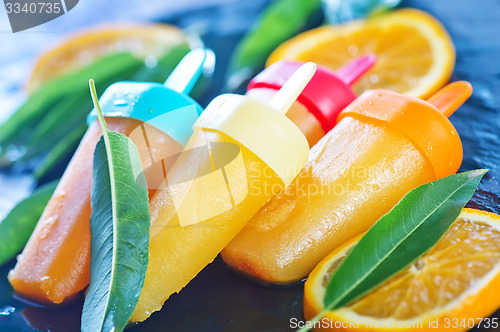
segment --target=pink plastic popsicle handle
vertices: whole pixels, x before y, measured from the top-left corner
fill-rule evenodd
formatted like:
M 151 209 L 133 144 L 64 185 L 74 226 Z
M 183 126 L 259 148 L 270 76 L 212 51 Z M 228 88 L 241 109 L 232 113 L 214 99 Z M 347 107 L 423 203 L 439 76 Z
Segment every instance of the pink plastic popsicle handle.
M 356 58 L 336 70 L 335 73 L 346 85 L 351 85 L 356 82 L 359 78 L 375 64 L 376 60 L 376 56 L 372 54 L 368 54 Z

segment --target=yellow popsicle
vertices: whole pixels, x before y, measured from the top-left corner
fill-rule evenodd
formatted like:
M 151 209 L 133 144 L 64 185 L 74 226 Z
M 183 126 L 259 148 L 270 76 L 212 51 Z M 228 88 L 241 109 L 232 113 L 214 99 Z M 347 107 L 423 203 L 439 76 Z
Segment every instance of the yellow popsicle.
M 130 320 L 134 322 L 144 320 L 161 307 L 171 294 L 178 292 L 208 264 L 214 260 L 217 255 L 245 225 L 248 220 L 276 193 L 288 185 L 307 161 L 308 147 L 307 140 L 294 123 L 284 115 L 314 72 L 316 65 L 306 64 L 293 75 L 268 105 L 250 97 L 231 95 L 219 96 L 208 106 L 194 127 L 195 131 L 185 149 L 168 174 L 168 187 L 155 195 L 150 205 L 152 223 L 151 227 L 149 264 L 144 285 L 138 303 Z

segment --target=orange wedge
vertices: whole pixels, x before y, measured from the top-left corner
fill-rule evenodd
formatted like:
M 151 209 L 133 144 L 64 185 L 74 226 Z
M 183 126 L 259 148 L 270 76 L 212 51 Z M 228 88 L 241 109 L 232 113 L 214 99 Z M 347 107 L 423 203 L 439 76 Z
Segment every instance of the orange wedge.
M 188 38 L 181 29 L 170 25 L 162 24 L 122 24 L 95 27 L 69 36 L 63 43 L 43 53 L 37 61 L 27 86 L 28 92 L 33 92 L 46 82 L 67 72 L 87 65 L 99 57 L 118 52 L 129 52 L 141 58 L 161 56 L 176 46 L 188 44 Z
M 498 292 L 500 285 L 500 215 L 472 209 L 464 209 L 460 215 L 447 232 L 433 248 L 412 264 L 360 299 L 350 305 L 334 311 L 328 311 L 321 321 L 324 330 L 334 329 L 348 331 L 354 330 L 385 331 L 407 330 L 430 331 L 465 331 L 476 325 L 486 328 L 494 326 L 494 320 L 486 318 L 500 306 L 500 299 Z M 328 279 L 349 251 L 360 240 L 358 236 L 331 253 L 313 271 L 305 284 L 304 297 L 304 312 L 306 319 L 310 319 L 323 310 L 323 298 Z
M 364 21 L 356 21 L 342 25 L 326 26 L 311 30 L 301 34 L 280 45 L 270 56 L 267 63 L 269 65 L 279 60 L 312 61 L 335 70 L 352 59 L 363 54 L 371 53 L 377 55 L 377 63 L 366 75 L 355 84 L 353 88 L 358 95 L 368 89 L 382 88 L 425 99 L 447 83 L 452 73 L 455 61 L 455 51 L 451 40 L 445 29 L 435 18 L 424 12 L 413 9 L 403 9 L 379 15 Z

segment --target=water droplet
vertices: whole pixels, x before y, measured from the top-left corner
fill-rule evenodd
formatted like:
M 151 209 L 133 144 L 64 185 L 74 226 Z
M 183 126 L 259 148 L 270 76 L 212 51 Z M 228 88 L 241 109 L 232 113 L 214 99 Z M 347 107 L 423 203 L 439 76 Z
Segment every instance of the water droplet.
M 158 63 L 158 59 L 154 56 L 149 55 L 149 56 L 146 57 L 144 62 L 146 66 L 147 67 L 151 69 L 156 67 Z
M 7 307 L 0 308 L 0 316 L 8 316 L 13 313 L 15 312 L 15 308 L 11 306 L 5 306 Z
M 40 239 L 44 239 L 48 237 L 48 236 L 52 231 L 54 226 L 58 219 L 58 215 L 54 215 L 44 220 L 44 222 L 40 224 L 39 228 L 39 232 L 38 234 Z
M 22 146 L 8 145 L 5 151 L 6 157 L 9 161 L 14 162 L 18 160 L 22 157 L 23 157 L 26 152 L 26 147 Z
M 350 45 L 348 48 L 348 54 L 351 56 L 357 56 L 359 51 L 358 47 L 355 45 Z

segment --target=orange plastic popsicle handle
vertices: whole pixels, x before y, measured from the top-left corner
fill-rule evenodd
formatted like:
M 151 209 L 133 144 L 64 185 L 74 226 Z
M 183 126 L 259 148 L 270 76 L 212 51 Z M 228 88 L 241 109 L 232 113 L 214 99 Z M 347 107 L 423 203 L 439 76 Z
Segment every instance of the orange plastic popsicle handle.
M 438 109 L 441 113 L 447 117 L 451 116 L 454 112 L 457 109 L 471 96 L 472 92 L 472 86 L 469 82 L 463 81 L 458 81 L 449 84 L 444 87 L 430 97 L 427 101 Z
M 369 90 L 359 97 L 339 114 L 338 121 L 346 117 L 351 117 L 376 124 L 382 124 L 403 133 L 421 152 L 433 166 L 436 180 L 457 172 L 462 162 L 463 154 L 461 141 L 456 130 L 444 114 L 433 105 L 423 100 L 407 96 L 387 90 Z M 445 107 L 445 102 L 440 102 L 446 112 L 454 110 L 453 106 Z M 465 100 L 453 101 L 455 109 Z M 443 99 L 449 93 L 443 92 Z M 439 93 L 448 88 L 444 87 Z M 436 97 L 436 101 L 442 97 Z

